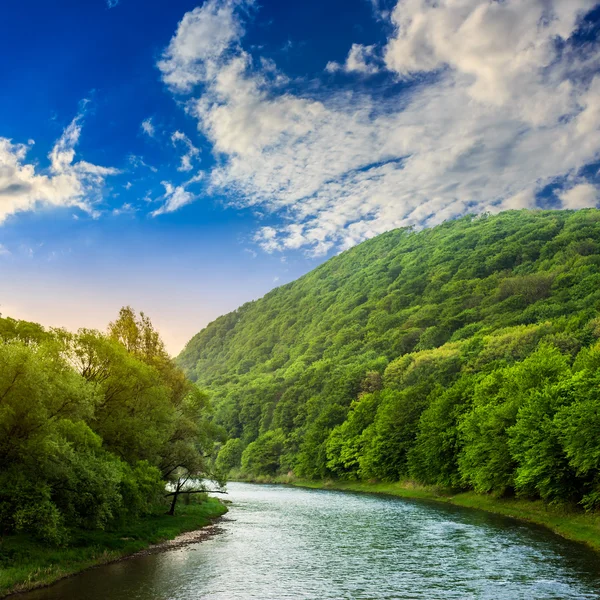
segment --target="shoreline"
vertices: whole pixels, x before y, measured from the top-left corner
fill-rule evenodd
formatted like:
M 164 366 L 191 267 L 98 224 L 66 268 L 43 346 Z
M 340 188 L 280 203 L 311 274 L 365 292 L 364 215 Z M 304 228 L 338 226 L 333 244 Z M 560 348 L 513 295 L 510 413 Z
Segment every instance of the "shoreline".
M 295 479 L 284 476 L 273 478 L 256 478 L 245 482 L 289 485 L 302 488 L 377 494 L 417 500 L 423 500 L 449 504 L 465 508 L 479 510 L 542 526 L 563 538 L 586 545 L 600 554 L 600 513 L 587 513 L 577 511 L 574 507 L 552 507 L 539 500 L 532 500 L 509 498 L 504 499 L 475 493 L 471 491 L 461 492 L 416 484 L 412 482 L 379 483 L 335 481 L 331 480 L 314 481 Z
M 48 587 L 64 579 L 72 577 L 91 569 L 132 559 L 137 557 L 166 552 L 204 541 L 224 531 L 218 525 L 223 519 L 228 510 L 225 504 L 217 498 L 210 498 L 205 510 L 199 515 L 193 511 L 185 512 L 188 506 L 181 506 L 181 514 L 174 516 L 180 523 L 173 523 L 175 529 L 168 532 L 157 523 L 151 539 L 135 539 L 135 546 L 118 550 L 110 550 L 106 548 L 98 548 L 95 554 L 77 561 L 66 560 L 62 563 L 54 564 L 48 567 L 40 564 L 31 569 L 26 578 L 15 578 L 14 582 L 3 583 L 0 589 L 0 598 L 17 598 L 22 594 L 38 589 Z M 141 520 L 140 525 L 148 524 Z M 123 542 L 130 539 L 122 537 Z

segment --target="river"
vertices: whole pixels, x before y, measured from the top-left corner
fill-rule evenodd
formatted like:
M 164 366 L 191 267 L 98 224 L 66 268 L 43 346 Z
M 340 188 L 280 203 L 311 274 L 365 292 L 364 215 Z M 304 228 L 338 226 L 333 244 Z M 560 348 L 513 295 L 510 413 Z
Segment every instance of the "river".
M 138 557 L 87 571 L 48 588 L 21 595 L 18 600 L 127 600 L 350 599 L 473 599 L 516 600 L 600 598 L 600 557 L 583 546 L 566 541 L 539 527 L 478 511 L 426 502 L 370 495 L 235 483 L 228 485 L 231 506 L 221 534 L 203 542 L 164 553 Z

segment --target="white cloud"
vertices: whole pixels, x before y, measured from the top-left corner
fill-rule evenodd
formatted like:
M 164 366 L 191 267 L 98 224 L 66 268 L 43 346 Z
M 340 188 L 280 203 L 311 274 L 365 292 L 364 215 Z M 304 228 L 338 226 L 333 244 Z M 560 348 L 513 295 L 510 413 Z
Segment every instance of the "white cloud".
M 143 167 L 148 169 L 155 173 L 159 170 L 154 166 L 150 165 L 145 162 L 143 157 L 135 155 L 130 155 L 128 159 L 131 165 L 135 168 L 139 168 Z
M 374 45 L 367 46 L 354 43 L 351 48 L 344 64 L 342 65 L 333 61 L 327 63 L 325 70 L 331 73 L 339 71 L 344 71 L 348 73 L 360 73 L 366 75 L 371 75 L 377 73 L 381 70 L 379 64 L 381 61 L 377 55 L 376 46 Z
M 109 9 L 116 7 L 119 3 L 120 0 L 105 0 L 107 1 L 107 5 Z
M 531 209 L 536 208 L 536 190 L 533 188 L 529 188 L 521 191 L 509 197 L 504 199 L 499 203 L 490 207 L 490 212 L 498 212 L 502 210 L 510 210 Z
M 212 68 L 217 60 L 242 36 L 243 30 L 241 22 L 235 13 L 236 9 L 251 5 L 254 0 L 208 0 L 201 6 L 185 14 L 176 32 L 158 65 L 163 74 L 164 81 L 180 91 L 188 91 L 195 85 L 215 75 Z
M 581 183 L 563 192 L 559 195 L 563 209 L 578 209 L 596 207 L 600 200 L 600 193 L 597 187 L 593 185 L 585 183 Z
M 187 151 L 181 158 L 180 165 L 177 170 L 185 172 L 192 170 L 193 166 L 192 161 L 197 158 L 200 153 L 199 149 L 195 147 L 189 138 L 185 134 L 180 131 L 177 131 L 172 134 L 171 139 L 173 146 L 180 144 L 184 145 Z
M 0 256 L 6 256 L 11 255 L 11 252 L 2 244 L 0 244 Z
M 94 165 L 84 161 L 75 162 L 75 149 L 81 133 L 81 116 L 77 116 L 57 141 L 49 154 L 50 166 L 48 170 L 41 170 L 33 163 L 25 162 L 29 146 L 14 143 L 6 138 L 0 138 L 0 224 L 9 216 L 19 212 L 32 211 L 44 206 L 65 207 L 76 207 L 92 215 L 96 215 L 95 202 L 100 196 L 106 176 L 118 174 L 119 170 Z
M 530 98 L 547 93 L 545 68 L 550 67 L 558 56 L 556 39 L 567 39 L 573 31 L 579 18 L 596 4 L 596 0 L 506 0 L 502 2 L 475 0 L 443 0 L 433 3 L 428 0 L 399 0 L 392 14 L 392 22 L 396 28 L 396 34 L 389 41 L 384 57 L 390 69 L 404 76 L 448 67 L 467 78 L 470 83 L 462 83 L 474 99 L 495 105 L 499 105 L 523 98 L 525 91 Z M 564 101 L 563 94 L 569 90 L 557 90 L 560 102 Z M 556 103 L 549 97 L 550 104 Z
M 191 184 L 196 183 L 202 179 L 202 176 L 197 176 L 179 186 L 174 186 L 171 182 L 163 181 L 161 183 L 165 189 L 165 194 L 159 200 L 163 201 L 162 205 L 150 214 L 154 217 L 164 214 L 174 212 L 183 207 L 195 201 L 199 197 L 185 189 Z
M 153 119 L 151 117 L 144 120 L 141 124 L 141 128 L 143 133 L 152 138 L 154 138 L 156 134 L 156 129 L 153 123 Z
M 139 209 L 134 206 L 133 204 L 129 203 L 125 203 L 119 208 L 113 209 L 112 214 L 115 216 L 119 216 L 125 214 L 135 214 Z
M 567 42 L 580 16 L 595 3 L 590 0 L 506 0 L 500 3 L 477 0 L 400 0 L 391 16 L 396 28 L 384 51 L 385 64 L 400 77 L 420 77 L 400 94 L 381 100 L 359 92 L 320 94 L 320 100 L 281 90 L 270 67 L 268 73 L 242 49 L 241 3 L 212 0 L 184 17 L 160 64 L 165 83 L 191 95 L 187 105 L 220 159 L 209 180 L 214 190 L 227 193 L 234 203 L 279 215 L 284 224 L 261 228 L 255 239 L 267 251 L 309 247 L 314 254 L 324 253 L 334 247 L 345 248 L 394 227 L 431 225 L 466 213 L 536 206 L 536 193 L 561 176 L 572 179 L 581 167 L 600 158 L 600 80 L 589 75 L 600 66 L 598 48 L 576 49 Z M 202 84 L 201 93 L 192 93 L 195 84 Z M 427 71 L 436 71 L 435 76 L 421 77 Z

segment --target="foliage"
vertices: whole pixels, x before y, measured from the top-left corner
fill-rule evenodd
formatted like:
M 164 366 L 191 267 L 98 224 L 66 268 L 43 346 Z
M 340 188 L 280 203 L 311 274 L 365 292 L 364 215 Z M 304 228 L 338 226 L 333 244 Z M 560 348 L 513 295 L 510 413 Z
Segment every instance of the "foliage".
M 376 479 L 389 481 L 410 478 L 425 484 L 528 497 L 554 503 L 578 502 L 590 510 L 600 504 L 600 430 L 598 384 L 600 321 L 600 210 L 574 211 L 507 211 L 495 216 L 466 217 L 419 232 L 404 228 L 383 234 L 333 258 L 310 273 L 220 318 L 193 337 L 177 360 L 186 373 L 213 394 L 214 420 L 235 440 L 236 453 L 243 447 L 241 465 L 248 475 L 293 473 L 300 478 Z M 226 450 L 220 460 L 225 467 L 235 463 Z
M 261 474 L 273 475 L 279 470 L 280 464 L 280 458 L 285 442 L 285 438 L 281 430 L 267 432 L 248 445 L 241 456 L 241 460 L 242 468 L 246 471 Z
M 142 315 L 140 319 L 127 307 L 110 327 L 110 336 L 89 329 L 73 334 L 61 330 L 47 331 L 35 324 L 0 318 L 0 535 L 30 534 L 46 544 L 66 545 L 79 530 L 103 530 L 147 514 L 166 493 L 165 485 L 180 477 L 203 477 L 208 471 L 206 456 L 210 456 L 215 438 L 221 434 L 219 428 L 210 422 L 207 396 L 191 383 L 169 357 L 148 318 Z
M 0 547 L 0 596 L 23 591 L 42 585 L 47 585 L 61 578 L 93 566 L 115 560 L 142 550 L 150 545 L 174 538 L 181 533 L 196 530 L 208 524 L 215 518 L 226 512 L 226 507 L 216 499 L 210 497 L 184 504 L 175 516 L 166 515 L 164 501 L 151 505 L 148 512 L 142 520 L 129 518 L 114 526 L 101 529 L 72 531 L 71 543 L 67 546 L 41 544 L 30 536 L 21 534 L 5 537 Z
M 221 447 L 216 458 L 215 464 L 217 471 L 226 475 L 233 469 L 240 468 L 243 449 L 243 442 L 238 438 L 231 438 Z

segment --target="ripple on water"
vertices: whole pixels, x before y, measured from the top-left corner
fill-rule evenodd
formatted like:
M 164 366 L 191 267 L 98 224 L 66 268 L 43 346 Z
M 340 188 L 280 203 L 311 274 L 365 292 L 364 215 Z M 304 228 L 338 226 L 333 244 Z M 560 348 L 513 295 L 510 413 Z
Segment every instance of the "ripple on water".
M 540 528 L 485 513 L 450 506 L 375 496 L 234 483 L 229 486 L 232 504 L 222 535 L 172 552 L 141 557 L 92 570 L 48 588 L 24 595 L 18 600 L 209 600 L 360 599 L 458 599 L 523 600 L 600 598 L 600 558 L 580 545 L 563 540 Z

